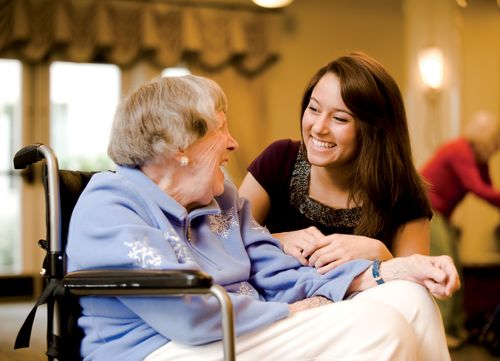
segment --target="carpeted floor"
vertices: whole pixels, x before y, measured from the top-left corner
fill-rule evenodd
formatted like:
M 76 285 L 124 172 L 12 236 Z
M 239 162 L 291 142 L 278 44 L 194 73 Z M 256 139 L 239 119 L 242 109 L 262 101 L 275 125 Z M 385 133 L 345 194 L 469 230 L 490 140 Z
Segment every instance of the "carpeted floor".
M 47 315 L 45 305 L 38 308 L 33 329 L 30 348 L 26 349 L 14 350 L 13 347 L 17 333 L 23 322 L 33 306 L 34 301 L 28 302 L 0 302 L 0 361 L 46 361 L 45 350 L 45 331 Z M 451 352 L 452 361 L 500 361 L 500 357 L 494 357 L 483 348 L 476 345 L 466 345 L 459 350 Z

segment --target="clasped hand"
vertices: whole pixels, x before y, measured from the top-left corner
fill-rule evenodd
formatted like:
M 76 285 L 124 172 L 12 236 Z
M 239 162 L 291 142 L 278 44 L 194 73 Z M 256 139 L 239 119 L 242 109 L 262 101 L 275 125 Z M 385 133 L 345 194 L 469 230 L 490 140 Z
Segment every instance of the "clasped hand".
M 434 256 L 427 256 L 415 254 L 407 257 L 398 257 L 382 263 L 381 268 L 381 275 L 387 281 L 399 279 L 411 281 L 422 285 L 426 287 L 432 295 L 439 299 L 444 299 L 448 298 L 456 291 L 460 288 L 460 281 L 459 276 L 453 261 L 448 255 Z
M 294 257 L 303 265 L 315 267 L 319 273 L 324 274 L 338 266 L 354 259 L 375 259 L 386 260 L 393 257 L 387 248 L 381 241 L 371 238 L 362 236 L 342 234 L 334 234 L 326 236 L 315 227 L 310 227 L 305 229 L 289 232 L 277 233 L 272 235 L 278 239 L 282 245 L 284 252 Z

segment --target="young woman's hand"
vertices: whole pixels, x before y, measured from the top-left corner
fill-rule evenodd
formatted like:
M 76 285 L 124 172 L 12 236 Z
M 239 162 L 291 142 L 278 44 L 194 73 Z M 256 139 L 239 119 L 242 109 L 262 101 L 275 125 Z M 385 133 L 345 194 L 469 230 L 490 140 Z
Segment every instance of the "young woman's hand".
M 392 255 L 384 244 L 380 241 L 369 237 L 340 234 L 334 234 L 326 236 L 314 226 L 296 231 L 272 234 L 278 239 L 282 245 L 284 252 L 296 258 L 301 264 L 311 266 L 317 268 L 318 272 L 323 274 L 348 261 L 361 258 L 386 260 L 392 258 Z
M 460 281 L 458 273 L 452 259 L 448 255 L 436 256 L 425 256 L 416 254 L 408 257 L 399 257 L 382 263 L 380 267 L 380 273 L 383 279 L 387 281 L 397 279 L 401 279 L 416 282 L 426 287 L 432 295 L 439 299 L 445 299 L 451 297 L 452 294 L 460 288 Z
M 363 236 L 340 234 L 333 234 L 328 236 L 324 236 L 309 244 L 302 252 L 302 256 L 308 259 L 308 265 L 316 267 L 319 273 L 324 274 L 338 266 L 351 260 L 358 259 L 372 259 L 387 260 L 392 258 L 392 255 L 386 246 L 380 241 L 376 239 Z
M 279 240 L 285 253 L 294 257 L 304 266 L 310 265 L 308 259 L 303 254 L 304 249 L 316 249 L 316 244 L 326 236 L 315 227 L 309 227 L 301 230 L 278 233 L 272 235 Z
M 404 280 L 414 282 L 422 285 L 427 288 L 434 297 L 441 299 L 449 298 L 456 291 L 460 288 L 460 283 L 459 276 L 453 261 L 448 255 L 436 256 L 428 256 L 416 254 L 405 257 L 397 257 L 381 263 L 379 272 L 382 279 L 386 282 L 390 282 L 396 280 Z M 347 291 L 347 295 L 373 287 L 377 286 L 372 274 L 372 265 L 369 268 L 357 276 L 351 283 Z

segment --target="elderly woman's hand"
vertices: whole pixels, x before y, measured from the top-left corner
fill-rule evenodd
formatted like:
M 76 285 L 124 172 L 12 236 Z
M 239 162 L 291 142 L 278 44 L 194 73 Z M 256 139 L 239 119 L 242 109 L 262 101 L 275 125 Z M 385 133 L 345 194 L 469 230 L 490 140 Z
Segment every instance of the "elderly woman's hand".
M 290 313 L 298 312 L 301 311 L 318 307 L 331 303 L 333 302 L 327 298 L 323 296 L 315 296 L 313 297 L 304 299 L 291 304 L 289 304 L 289 309 Z
M 380 273 L 383 279 L 387 281 L 398 279 L 409 280 L 420 284 L 426 287 L 436 298 L 443 299 L 448 298 L 461 287 L 458 273 L 452 259 L 448 256 L 444 255 L 440 256 L 425 256 L 416 254 L 411 256 L 394 258 L 381 264 Z

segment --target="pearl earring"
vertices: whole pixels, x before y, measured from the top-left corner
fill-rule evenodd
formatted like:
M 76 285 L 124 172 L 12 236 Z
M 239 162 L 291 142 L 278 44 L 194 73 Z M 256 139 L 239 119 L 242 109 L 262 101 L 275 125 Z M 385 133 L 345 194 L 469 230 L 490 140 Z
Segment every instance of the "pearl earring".
M 180 159 L 180 165 L 184 167 L 188 165 L 189 163 L 189 158 L 186 156 L 182 156 Z

